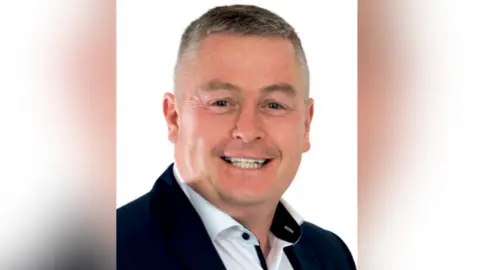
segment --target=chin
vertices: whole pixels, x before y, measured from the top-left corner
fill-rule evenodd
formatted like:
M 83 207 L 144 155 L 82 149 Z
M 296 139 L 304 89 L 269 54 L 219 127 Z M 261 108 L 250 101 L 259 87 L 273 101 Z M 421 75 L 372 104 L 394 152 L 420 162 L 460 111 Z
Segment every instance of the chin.
M 265 194 L 252 194 L 251 192 L 243 191 L 233 191 L 229 190 L 227 191 L 220 191 L 219 194 L 222 200 L 223 201 L 231 205 L 247 206 L 256 205 L 260 204 L 266 201 L 267 201 L 268 196 Z

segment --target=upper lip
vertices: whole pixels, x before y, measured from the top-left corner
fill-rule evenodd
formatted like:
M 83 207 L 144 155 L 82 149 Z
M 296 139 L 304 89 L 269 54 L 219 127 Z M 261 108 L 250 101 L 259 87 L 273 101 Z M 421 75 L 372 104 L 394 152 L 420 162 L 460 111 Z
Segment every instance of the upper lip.
M 252 159 L 265 159 L 263 160 L 273 159 L 270 157 L 265 157 L 249 155 L 226 155 L 221 157 L 230 158 L 235 158 Z

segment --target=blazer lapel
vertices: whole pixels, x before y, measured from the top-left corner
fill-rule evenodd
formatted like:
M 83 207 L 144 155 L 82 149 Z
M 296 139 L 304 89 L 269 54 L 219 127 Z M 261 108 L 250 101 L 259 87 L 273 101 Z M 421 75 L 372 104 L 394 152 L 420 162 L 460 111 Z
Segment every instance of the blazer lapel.
M 179 259 L 186 269 L 203 269 L 222 270 L 226 270 L 224 265 L 209 238 L 208 234 L 200 230 L 193 230 L 190 228 L 179 228 L 178 234 L 171 236 L 171 246 L 175 253 L 178 255 Z M 192 224 L 190 225 L 194 226 L 196 225 Z M 184 232 L 180 231 L 184 229 Z
M 172 164 L 159 179 L 152 190 L 152 206 L 154 218 L 160 223 L 165 223 L 166 219 L 169 225 L 166 233 L 168 236 L 168 242 L 172 250 L 177 256 L 182 265 L 187 269 L 227 270 L 226 269 L 211 240 L 200 218 L 174 177 Z
M 307 248 L 299 244 L 294 245 L 285 248 L 284 251 L 290 262 L 294 270 L 309 270 L 311 269 L 320 270 L 323 268 L 318 262 L 315 258 L 314 254 Z

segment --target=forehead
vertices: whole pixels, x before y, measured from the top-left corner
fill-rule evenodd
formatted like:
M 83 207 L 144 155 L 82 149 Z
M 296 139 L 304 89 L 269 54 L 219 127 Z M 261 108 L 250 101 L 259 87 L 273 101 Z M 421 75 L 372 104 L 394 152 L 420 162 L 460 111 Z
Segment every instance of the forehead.
M 302 70 L 293 46 L 289 40 L 277 37 L 242 36 L 219 34 L 214 34 L 200 41 L 194 56 L 184 63 L 187 73 L 182 77 L 188 81 L 189 85 L 198 90 L 198 86 L 203 85 L 208 82 L 213 80 L 226 82 L 239 86 L 243 89 L 255 90 L 262 89 L 271 85 L 283 85 L 288 84 L 293 86 L 298 92 L 302 87 Z

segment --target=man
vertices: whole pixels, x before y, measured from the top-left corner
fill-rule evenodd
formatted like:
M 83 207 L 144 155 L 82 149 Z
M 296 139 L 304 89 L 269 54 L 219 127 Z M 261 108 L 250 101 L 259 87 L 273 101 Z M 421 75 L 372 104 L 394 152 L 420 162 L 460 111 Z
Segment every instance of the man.
M 174 154 L 175 162 L 159 178 L 150 192 L 138 199 L 120 208 L 117 212 L 117 269 L 250 269 L 286 270 L 291 269 L 356 269 L 349 249 L 338 236 L 303 220 L 282 198 L 297 173 L 303 153 L 310 149 L 309 132 L 314 110 L 313 100 L 309 96 L 309 78 L 307 62 L 300 40 L 292 27 L 277 15 L 260 7 L 245 5 L 214 7 L 189 25 L 182 36 L 174 78 L 174 95 L 169 93 L 164 96 L 163 110 L 168 128 L 168 138 L 175 145 Z

